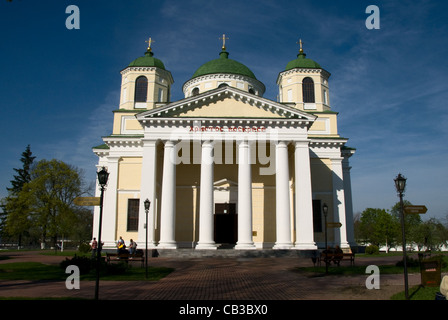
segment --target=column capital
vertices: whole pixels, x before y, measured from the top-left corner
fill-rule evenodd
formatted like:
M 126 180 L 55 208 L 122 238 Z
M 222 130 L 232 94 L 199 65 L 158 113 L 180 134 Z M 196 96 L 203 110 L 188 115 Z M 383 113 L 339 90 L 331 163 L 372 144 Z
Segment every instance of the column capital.
M 204 147 L 211 146 L 209 147 L 214 147 L 214 146 L 216 142 L 215 140 L 207 139 L 205 140 L 201 140 L 201 145 Z
M 143 144 L 143 146 L 157 146 L 160 141 L 159 139 L 150 139 L 144 138 L 141 140 Z
M 311 141 L 309 140 L 298 140 L 300 141 L 295 141 L 293 142 L 296 149 L 297 148 L 309 148 L 309 145 Z
M 173 146 L 178 145 L 176 144 L 180 141 L 176 140 L 163 140 L 163 144 L 166 146 Z
M 278 140 L 280 141 L 276 141 L 276 143 L 275 143 L 277 147 L 288 147 L 288 146 L 290 143 L 290 141 L 286 140 Z

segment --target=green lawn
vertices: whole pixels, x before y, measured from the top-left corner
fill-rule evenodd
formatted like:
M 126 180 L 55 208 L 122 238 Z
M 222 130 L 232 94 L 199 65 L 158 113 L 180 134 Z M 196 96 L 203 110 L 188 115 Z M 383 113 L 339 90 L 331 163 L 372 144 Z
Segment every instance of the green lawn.
M 435 300 L 435 296 L 438 291 L 439 291 L 439 287 L 425 287 L 418 285 L 420 286 L 416 286 L 409 288 L 408 294 L 409 296 L 409 300 Z M 391 300 L 405 300 L 405 295 L 404 291 L 391 296 Z
M 53 280 L 65 281 L 70 274 L 66 274 L 64 269 L 57 265 L 47 265 L 35 262 L 24 262 L 20 263 L 8 263 L 0 265 L 0 280 Z M 145 275 L 146 269 L 141 267 L 131 266 L 127 267 L 123 266 L 118 274 L 111 274 L 101 273 L 101 280 L 136 281 L 143 280 L 152 281 L 156 281 L 166 276 L 174 270 L 170 268 L 160 267 L 148 267 L 148 277 L 146 280 Z M 96 276 L 95 269 L 89 273 L 81 276 L 80 280 L 95 280 Z

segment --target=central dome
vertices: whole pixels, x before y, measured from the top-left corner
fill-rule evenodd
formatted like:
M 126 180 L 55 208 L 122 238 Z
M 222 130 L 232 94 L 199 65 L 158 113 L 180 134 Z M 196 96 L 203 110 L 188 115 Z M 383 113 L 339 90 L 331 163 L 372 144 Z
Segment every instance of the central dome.
M 191 79 L 205 75 L 212 74 L 217 74 L 221 73 L 228 74 L 234 74 L 241 75 L 257 80 L 253 72 L 247 67 L 241 63 L 234 60 L 228 58 L 229 54 L 228 52 L 224 50 L 220 52 L 220 58 L 210 61 L 204 64 L 196 70 Z

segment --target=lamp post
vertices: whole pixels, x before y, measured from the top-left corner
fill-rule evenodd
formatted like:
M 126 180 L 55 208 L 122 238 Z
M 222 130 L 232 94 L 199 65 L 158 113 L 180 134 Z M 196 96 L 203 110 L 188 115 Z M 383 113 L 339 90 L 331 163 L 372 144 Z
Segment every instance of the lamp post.
M 327 245 L 328 247 L 327 230 L 327 220 L 328 208 L 327 204 L 324 203 L 323 207 L 323 211 L 325 228 L 325 261 L 326 269 L 325 273 L 328 274 L 328 252 Z
M 405 293 L 405 297 L 407 301 L 409 299 L 408 292 L 408 284 L 407 261 L 406 247 L 405 230 L 404 208 L 403 201 L 403 193 L 405 189 L 406 185 L 406 181 L 407 179 L 399 173 L 397 177 L 394 180 L 396 189 L 399 195 L 400 201 L 400 213 L 402 233 L 403 260 L 404 270 Z
M 150 206 L 150 202 L 147 198 L 144 202 L 144 206 L 146 215 L 146 223 L 145 227 L 146 237 L 146 244 L 145 249 L 146 247 L 145 260 L 145 268 L 146 266 L 145 274 L 145 278 L 148 278 L 148 214 Z
M 109 174 L 104 166 L 103 166 L 101 170 L 97 172 L 98 182 L 100 186 L 101 193 L 100 198 L 100 207 L 98 231 L 98 239 L 97 262 L 97 272 L 96 277 L 95 296 L 95 300 L 98 300 L 99 288 L 100 269 L 101 261 L 101 256 L 102 246 L 101 237 L 102 221 L 103 205 L 104 191 L 107 183 Z

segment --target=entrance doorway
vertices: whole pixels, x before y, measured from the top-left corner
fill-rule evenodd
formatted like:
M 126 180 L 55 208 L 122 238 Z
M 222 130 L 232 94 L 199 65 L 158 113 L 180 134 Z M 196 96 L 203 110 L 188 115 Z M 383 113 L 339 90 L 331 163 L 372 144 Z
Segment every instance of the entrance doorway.
M 214 228 L 214 237 L 215 243 L 224 244 L 236 244 L 237 240 L 237 222 L 236 203 L 215 203 Z

